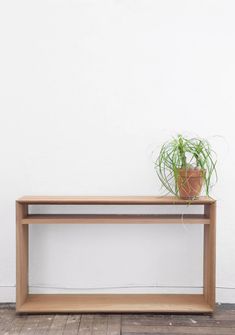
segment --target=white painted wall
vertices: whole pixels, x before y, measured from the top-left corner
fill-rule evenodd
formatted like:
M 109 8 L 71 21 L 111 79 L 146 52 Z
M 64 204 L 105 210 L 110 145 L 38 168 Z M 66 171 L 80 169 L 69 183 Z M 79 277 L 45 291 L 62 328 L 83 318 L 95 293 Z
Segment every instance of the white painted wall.
M 176 0 L 75 0 L 22 1 L 11 0 L 0 2 L 0 154 L 1 161 L 0 186 L 0 302 L 15 300 L 15 241 L 14 200 L 23 194 L 82 195 L 159 195 L 159 185 L 154 171 L 151 153 L 153 149 L 168 137 L 182 131 L 208 137 L 214 143 L 219 154 L 219 182 L 213 194 L 218 200 L 217 257 L 217 302 L 235 302 L 235 257 L 233 203 L 235 181 L 234 170 L 235 160 L 233 152 L 235 143 L 234 125 L 232 121 L 235 105 L 235 23 L 234 18 L 235 4 L 233 0 L 206 0 L 200 1 Z M 127 291 L 156 290 L 151 286 L 182 286 L 176 290 L 188 291 L 191 285 L 194 292 L 201 283 L 201 258 L 202 232 L 200 227 L 164 226 L 101 226 L 35 227 L 31 231 L 30 281 L 34 291 L 77 289 L 81 291 Z M 212 139 L 215 134 L 223 136 L 225 140 Z

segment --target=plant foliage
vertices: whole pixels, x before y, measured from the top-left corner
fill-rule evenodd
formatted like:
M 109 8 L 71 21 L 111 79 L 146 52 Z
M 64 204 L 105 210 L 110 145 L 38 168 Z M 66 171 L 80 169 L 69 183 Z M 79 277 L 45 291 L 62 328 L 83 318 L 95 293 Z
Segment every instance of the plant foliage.
M 201 169 L 203 172 L 203 180 L 206 194 L 208 197 L 212 187 L 217 180 L 216 162 L 216 156 L 209 143 L 206 139 L 194 138 L 187 138 L 179 135 L 162 145 L 160 152 L 155 162 L 155 169 L 163 187 L 169 192 L 179 197 L 179 192 L 177 184 L 179 169 Z

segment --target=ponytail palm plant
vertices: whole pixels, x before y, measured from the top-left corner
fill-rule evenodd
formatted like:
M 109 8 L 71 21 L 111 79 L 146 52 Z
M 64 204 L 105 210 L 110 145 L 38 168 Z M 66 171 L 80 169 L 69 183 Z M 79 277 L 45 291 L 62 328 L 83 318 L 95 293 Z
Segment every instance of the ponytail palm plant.
M 178 135 L 178 136 L 165 143 L 161 148 L 158 156 L 155 162 L 155 168 L 162 185 L 166 190 L 174 195 L 186 198 L 196 198 L 200 193 L 203 184 L 205 187 L 205 193 L 209 196 L 211 188 L 217 180 L 216 163 L 216 156 L 209 143 L 206 139 L 196 138 L 187 138 L 182 135 Z

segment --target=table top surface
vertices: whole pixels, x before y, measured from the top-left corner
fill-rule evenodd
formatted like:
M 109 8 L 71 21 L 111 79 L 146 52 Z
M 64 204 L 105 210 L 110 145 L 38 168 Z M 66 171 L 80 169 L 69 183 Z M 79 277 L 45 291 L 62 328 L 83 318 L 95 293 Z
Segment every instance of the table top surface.
M 194 200 L 186 200 L 178 198 L 174 196 L 24 196 L 17 199 L 17 203 L 28 204 L 72 204 L 107 205 L 107 204 L 114 205 L 133 205 L 144 204 L 148 205 L 161 204 L 165 205 L 172 204 L 210 204 L 215 203 L 216 200 L 210 197 L 204 196 L 198 198 Z

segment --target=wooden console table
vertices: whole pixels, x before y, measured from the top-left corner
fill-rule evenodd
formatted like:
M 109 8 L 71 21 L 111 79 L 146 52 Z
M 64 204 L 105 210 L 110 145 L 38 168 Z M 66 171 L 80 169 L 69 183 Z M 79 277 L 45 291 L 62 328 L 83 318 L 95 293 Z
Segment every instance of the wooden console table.
M 206 313 L 213 313 L 215 302 L 215 235 L 216 213 L 216 203 L 214 199 L 206 197 L 202 197 L 191 202 L 189 206 L 204 205 L 204 214 L 183 215 L 129 214 L 72 214 L 30 215 L 28 209 L 28 205 L 107 205 L 170 205 L 175 206 L 188 204 L 187 201 L 178 199 L 173 197 L 135 196 L 91 197 L 74 197 L 26 196 L 16 200 L 16 311 L 20 313 L 77 312 L 163 312 Z M 204 239 L 203 294 L 28 294 L 28 230 L 29 224 L 59 224 L 61 223 L 87 224 L 108 223 L 123 224 L 127 223 L 154 224 L 204 224 Z

